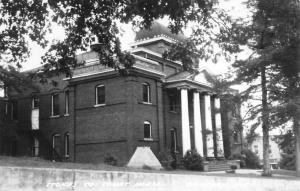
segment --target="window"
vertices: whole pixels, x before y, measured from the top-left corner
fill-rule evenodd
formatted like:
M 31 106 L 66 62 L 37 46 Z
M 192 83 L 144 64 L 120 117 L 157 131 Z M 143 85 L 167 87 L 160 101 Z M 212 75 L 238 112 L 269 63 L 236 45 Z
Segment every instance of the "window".
M 152 139 L 151 130 L 151 123 L 147 121 L 145 121 L 144 124 L 144 139 Z
M 69 133 L 65 133 L 64 138 L 64 144 L 65 158 L 68 158 L 69 156 Z
M 33 143 L 33 148 L 32 153 L 33 151 L 33 156 L 35 157 L 39 156 L 39 140 L 36 138 L 34 138 Z
M 51 114 L 53 116 L 58 116 L 59 114 L 59 95 L 57 94 L 53 94 L 52 97 L 52 104 L 51 109 L 52 107 Z
M 170 111 L 176 111 L 176 98 L 173 94 L 172 96 L 169 96 L 169 106 L 170 108 L 169 107 Z
M 17 100 L 13 100 L 11 104 L 11 119 L 13 120 L 17 120 L 18 118 L 18 107 Z
M 67 91 L 69 90 L 65 91 L 65 114 L 68 115 L 69 113 L 69 91 Z
M 39 108 L 39 98 L 33 98 L 32 101 L 32 109 L 36 109 Z
M 144 83 L 142 84 L 143 94 L 143 102 L 150 103 L 150 85 L 148 83 Z
M 8 102 L 5 102 L 5 114 L 7 117 L 8 113 Z
M 171 131 L 171 152 L 178 152 L 177 149 L 177 133 L 176 128 L 172 128 Z
M 4 97 L 7 98 L 8 96 L 8 87 L 6 85 L 4 88 Z
M 52 137 L 52 160 L 54 160 L 54 161 L 60 157 L 60 134 L 54 134 Z
M 106 104 L 105 103 L 105 86 L 103 85 L 98 85 L 96 88 L 96 105 Z

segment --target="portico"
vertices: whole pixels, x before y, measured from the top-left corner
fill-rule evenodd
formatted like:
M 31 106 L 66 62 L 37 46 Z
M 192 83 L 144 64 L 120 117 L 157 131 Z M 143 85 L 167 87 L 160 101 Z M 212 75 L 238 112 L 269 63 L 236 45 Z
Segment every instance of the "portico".
M 222 129 L 221 117 L 220 110 L 220 99 L 212 89 L 210 84 L 202 84 L 195 80 L 195 78 L 191 80 L 184 79 L 173 82 L 169 80 L 166 84 L 165 88 L 170 89 L 176 89 L 176 90 L 180 96 L 180 111 L 181 127 L 177 129 L 181 132 L 181 137 L 178 137 L 182 144 L 182 148 L 181 152 L 182 156 L 190 149 L 196 149 L 198 153 L 206 158 L 224 158 L 224 151 Z

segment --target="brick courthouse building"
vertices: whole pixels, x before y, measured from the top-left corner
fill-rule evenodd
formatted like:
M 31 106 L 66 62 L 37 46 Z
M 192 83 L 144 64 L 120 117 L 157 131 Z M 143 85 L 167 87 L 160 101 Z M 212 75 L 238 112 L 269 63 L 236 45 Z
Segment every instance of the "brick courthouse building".
M 130 158 L 138 146 L 149 146 L 156 155 L 162 150 L 169 149 L 174 152 L 180 157 L 189 149 L 194 148 L 204 157 L 224 157 L 224 138 L 226 148 L 225 156 L 229 156 L 231 151 L 239 147 L 241 143 L 239 138 L 232 138 L 232 124 L 234 120 L 232 113 L 237 111 L 229 111 L 225 108 L 219 109 L 222 105 L 219 97 L 215 93 L 209 80 L 210 76 L 207 70 L 199 68 L 197 73 L 192 73 L 182 70 L 182 63 L 163 59 L 162 54 L 171 44 L 184 39 L 181 35 L 172 35 L 167 28 L 155 22 L 151 31 L 142 30 L 136 34 L 136 40 L 132 45 L 131 53 L 135 56 L 135 63 L 128 76 L 120 76 L 118 72 L 99 64 L 96 53 L 92 51 L 78 55 L 78 62 L 84 61 L 85 65 L 75 69 L 72 79 L 61 76 L 55 77 L 58 82 L 58 86 L 40 85 L 40 90 L 20 93 L 16 94 L 11 91 L 0 100 L 1 114 L 1 154 L 20 156 L 24 155 L 37 156 L 44 158 L 68 161 L 101 163 L 106 153 L 116 157 L 119 163 L 126 163 Z

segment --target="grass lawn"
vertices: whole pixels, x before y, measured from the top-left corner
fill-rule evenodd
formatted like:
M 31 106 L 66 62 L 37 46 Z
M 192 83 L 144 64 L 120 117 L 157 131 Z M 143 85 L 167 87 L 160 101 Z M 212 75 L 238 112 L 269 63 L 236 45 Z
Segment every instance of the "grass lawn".
M 39 158 L 27 157 L 16 157 L 0 156 L 0 166 L 10 166 L 27 167 L 48 168 L 72 169 L 76 169 L 95 170 L 124 170 L 127 168 L 125 167 L 120 167 L 103 164 L 91 164 L 81 163 L 61 162 L 53 162 Z
M 70 169 L 92 170 L 115 171 L 143 172 L 152 173 L 156 173 L 179 174 L 201 175 L 210 176 L 216 176 L 237 177 L 260 178 L 266 178 L 295 179 L 295 171 L 281 170 L 273 170 L 273 177 L 263 177 L 259 174 L 261 174 L 261 170 L 244 169 L 237 169 L 235 174 L 230 174 L 223 172 L 225 171 L 211 172 L 189 171 L 184 169 L 170 170 L 158 170 L 138 169 L 116 166 L 107 165 L 102 163 L 98 164 L 77 163 L 65 162 L 51 162 L 51 161 L 38 158 L 28 157 L 16 157 L 0 156 L 0 166 L 15 166 L 20 167 L 47 168 Z

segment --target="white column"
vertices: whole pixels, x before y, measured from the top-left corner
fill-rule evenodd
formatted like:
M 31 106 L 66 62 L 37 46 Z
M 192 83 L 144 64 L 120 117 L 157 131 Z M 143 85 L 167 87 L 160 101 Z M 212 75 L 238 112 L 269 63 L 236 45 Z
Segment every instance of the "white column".
M 214 147 L 213 134 L 212 123 L 211 102 L 210 97 L 212 97 L 208 94 L 206 94 L 204 95 L 205 111 L 205 121 L 206 137 L 207 153 L 207 157 L 214 157 Z
M 188 94 L 187 89 L 181 89 L 181 112 L 182 130 L 182 147 L 183 157 L 185 154 L 187 150 L 191 149 L 190 134 L 189 120 L 188 103 Z
M 224 147 L 223 143 L 222 128 L 221 120 L 220 105 L 220 98 L 216 97 L 215 97 L 214 101 L 215 109 L 215 119 L 216 133 L 217 149 L 217 156 L 220 157 L 224 157 Z
M 193 93 L 193 97 L 194 103 L 193 101 L 194 115 L 194 129 L 195 143 L 195 147 L 199 154 L 203 157 L 203 148 L 202 131 L 201 120 L 200 105 L 200 101 L 199 92 L 195 92 Z

